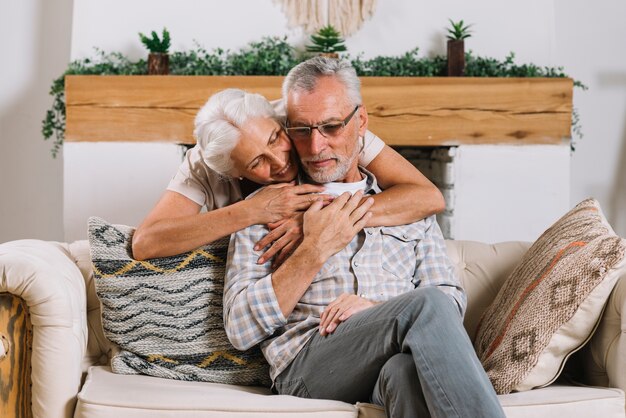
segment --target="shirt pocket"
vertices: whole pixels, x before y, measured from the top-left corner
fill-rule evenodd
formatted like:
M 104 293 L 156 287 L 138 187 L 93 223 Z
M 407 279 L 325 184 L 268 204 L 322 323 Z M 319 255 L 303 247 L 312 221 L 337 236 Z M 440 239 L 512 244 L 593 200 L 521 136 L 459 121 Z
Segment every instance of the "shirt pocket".
M 427 226 L 423 220 L 412 224 L 389 227 L 381 227 L 382 241 L 382 269 L 402 280 L 410 280 L 413 276 L 416 266 L 416 248 L 420 241 L 424 239 Z

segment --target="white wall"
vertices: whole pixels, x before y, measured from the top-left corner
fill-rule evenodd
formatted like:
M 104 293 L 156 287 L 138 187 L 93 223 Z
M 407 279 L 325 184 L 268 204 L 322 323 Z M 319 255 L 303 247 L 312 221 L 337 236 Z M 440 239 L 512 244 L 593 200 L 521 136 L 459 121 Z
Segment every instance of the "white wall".
M 589 87 L 588 91 L 575 90 L 574 105 L 580 110 L 584 136 L 576 145 L 576 152 L 572 154 L 571 200 L 572 204 L 590 196 L 596 197 L 614 228 L 621 236 L 626 237 L 626 25 L 622 24 L 626 13 L 626 2 L 617 0 L 605 0 L 593 2 L 582 0 L 556 0 L 556 61 L 567 68 L 571 76 L 582 81 Z
M 359 32 L 347 40 L 348 49 L 354 54 L 363 51 L 366 57 L 382 54 L 400 54 L 419 45 L 422 54 L 444 53 L 444 28 L 449 17 L 474 23 L 474 35 L 466 44 L 477 54 L 503 58 L 510 51 L 515 51 L 518 61 L 550 66 L 563 65 L 569 74 L 590 86 L 588 93 L 576 90 L 575 105 L 580 110 L 585 138 L 579 141 L 571 162 L 571 206 L 589 195 L 597 196 L 618 233 L 626 237 L 626 57 L 623 50 L 626 33 L 622 20 L 626 13 L 626 2 L 615 0 L 589 2 L 582 0 L 529 0 L 525 2 L 503 2 L 494 0 L 422 2 L 407 0 L 380 0 L 374 17 Z M 45 97 L 51 79 L 62 71 L 63 65 L 56 67 L 42 58 L 64 60 L 62 42 L 50 28 L 55 25 L 67 30 L 70 18 L 60 16 L 70 2 L 48 2 L 0 0 L 2 5 L 2 28 L 15 50 L 27 55 L 19 59 L 8 82 L 1 76 L 2 82 L 13 87 L 23 85 L 23 89 L 0 90 L 0 130 L 2 142 L 2 190 L 12 197 L 10 204 L 2 203 L 2 215 L 10 207 L 9 216 L 2 216 L 0 241 L 17 236 L 30 236 L 54 227 L 61 206 L 59 162 L 47 158 L 48 147 L 38 135 L 40 121 L 45 109 L 33 110 L 29 120 L 20 119 L 19 108 L 26 108 L 33 95 Z M 301 45 L 306 40 L 297 29 L 289 30 L 280 8 L 270 0 L 187 0 L 179 1 L 149 0 L 95 2 L 86 0 L 74 0 L 70 55 L 73 59 L 90 56 L 96 46 L 108 51 L 120 51 L 134 58 L 144 54 L 136 33 L 167 27 L 173 35 L 173 49 L 191 48 L 195 39 L 206 47 L 238 48 L 265 35 L 289 35 L 290 42 Z M 124 195 L 115 193 L 117 185 L 112 183 L 102 187 L 114 196 L 103 205 L 101 200 L 93 212 L 116 214 Z M 147 182 L 162 175 L 158 161 L 143 162 L 139 157 L 132 171 L 141 171 Z M 22 170 L 23 179 L 15 186 L 7 178 L 6 167 Z M 92 189 L 79 194 L 81 202 L 95 202 L 97 191 Z M 156 199 L 162 190 L 162 184 L 145 184 L 151 190 L 144 192 Z M 145 203 L 135 206 L 129 201 L 128 211 L 136 211 L 135 220 L 145 208 Z M 66 221 L 78 224 L 85 220 L 70 217 L 66 207 Z M 37 148 L 41 158 L 34 160 L 31 146 Z M 65 157 L 68 172 L 75 165 Z M 19 145 L 5 146 L 8 137 Z M 39 225 L 27 226 L 34 218 Z M 66 178 L 66 188 L 74 180 Z M 43 197 L 33 204 L 33 196 Z M 7 131 L 7 122 L 15 127 Z M 45 218 L 54 211 L 53 219 Z
M 129 225 L 138 225 L 155 204 L 179 166 L 183 155 L 182 148 L 174 144 L 116 143 L 109 142 L 93 143 L 84 143 L 70 142 L 65 145 L 65 209 L 64 213 L 65 227 L 65 239 L 69 242 L 87 237 L 87 222 L 90 216 L 98 216 L 115 223 Z
M 49 240 L 63 240 L 62 207 L 62 195 L 63 163 L 61 155 L 54 161 L 50 153 L 51 144 L 43 141 L 40 133 L 42 120 L 51 101 L 48 91 L 52 80 L 63 72 L 69 60 L 72 0 L 43 1 L 31 0 L 0 0 L 0 38 L 3 42 L 0 72 L 0 242 L 22 238 L 37 238 Z
M 569 208 L 570 197 L 567 189 L 569 181 L 570 157 L 569 145 L 555 145 L 502 146 L 486 145 L 474 145 L 458 146 L 454 160 L 454 188 L 455 198 L 452 235 L 455 239 L 465 239 L 486 242 L 499 242 L 513 239 L 534 242 L 543 231 L 563 215 Z

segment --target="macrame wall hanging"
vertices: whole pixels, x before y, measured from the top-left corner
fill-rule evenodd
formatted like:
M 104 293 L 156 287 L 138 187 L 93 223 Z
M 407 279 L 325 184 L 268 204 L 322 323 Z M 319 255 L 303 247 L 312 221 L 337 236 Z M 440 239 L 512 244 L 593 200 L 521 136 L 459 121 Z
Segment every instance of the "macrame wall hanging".
M 327 25 L 331 25 L 345 37 L 349 36 L 359 30 L 365 20 L 371 18 L 375 10 L 377 0 L 275 0 L 275 2 L 281 4 L 283 11 L 287 17 L 289 27 L 303 27 L 304 31 L 309 34 L 316 32 L 322 27 Z

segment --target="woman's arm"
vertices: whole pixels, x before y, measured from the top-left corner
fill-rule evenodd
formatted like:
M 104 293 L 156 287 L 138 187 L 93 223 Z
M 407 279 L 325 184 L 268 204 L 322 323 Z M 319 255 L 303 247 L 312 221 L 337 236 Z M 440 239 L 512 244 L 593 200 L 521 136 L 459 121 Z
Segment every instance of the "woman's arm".
M 201 206 L 190 199 L 176 192 L 167 190 L 146 218 L 134 233 L 132 241 L 133 258 L 140 260 L 158 257 L 170 256 L 192 250 L 252 224 L 253 218 L 248 201 L 240 201 L 229 206 L 204 213 L 200 213 Z
M 212 210 L 205 213 L 200 213 L 201 206 L 183 195 L 173 191 L 166 191 L 159 201 L 135 232 L 132 241 L 133 257 L 138 260 L 175 255 L 192 250 L 254 224 L 266 224 L 290 217 L 295 213 L 308 208 L 317 195 L 309 194 L 323 191 L 322 187 L 311 185 L 293 186 L 289 184 L 276 184 L 265 188 L 250 198 L 222 208 Z M 320 195 L 327 199 L 331 196 Z
M 414 222 L 445 210 L 445 202 L 443 196 L 437 187 L 409 162 L 389 146 L 385 145 L 381 152 L 365 167 L 375 175 L 382 192 L 373 196 L 375 203 L 370 209 L 372 216 L 367 223 L 367 227 L 382 226 L 395 226 Z

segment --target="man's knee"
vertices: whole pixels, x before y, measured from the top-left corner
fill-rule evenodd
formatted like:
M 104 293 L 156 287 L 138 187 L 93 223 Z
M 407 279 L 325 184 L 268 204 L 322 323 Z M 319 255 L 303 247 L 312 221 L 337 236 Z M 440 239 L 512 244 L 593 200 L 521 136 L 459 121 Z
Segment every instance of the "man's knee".
M 418 288 L 410 292 L 409 298 L 410 302 L 409 303 L 421 311 L 426 310 L 426 311 L 431 310 L 434 312 L 443 312 L 454 308 L 454 302 L 451 298 L 436 287 L 427 287 L 423 288 Z

